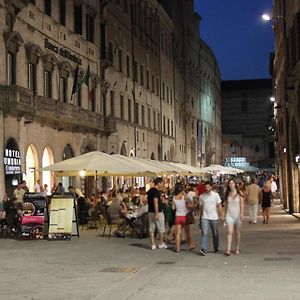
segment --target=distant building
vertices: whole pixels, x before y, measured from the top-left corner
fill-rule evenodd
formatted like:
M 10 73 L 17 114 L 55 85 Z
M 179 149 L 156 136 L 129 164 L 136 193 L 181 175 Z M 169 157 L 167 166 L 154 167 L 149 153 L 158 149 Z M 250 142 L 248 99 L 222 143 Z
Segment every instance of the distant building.
M 86 187 L 87 195 L 95 190 L 93 178 L 62 178 L 48 172 L 40 172 L 41 167 L 94 150 L 144 158 L 186 163 L 198 166 L 204 166 L 213 162 L 220 163 L 222 158 L 221 128 L 220 73 L 215 56 L 199 35 L 200 16 L 194 11 L 194 1 L 160 1 L 152 0 L 112 1 L 42 0 L 0 0 L 0 58 L 2 69 L 0 76 L 0 160 L 4 162 L 0 170 L 0 198 L 4 191 L 12 192 L 17 182 L 26 179 L 31 192 L 37 179 L 51 187 L 62 180 L 65 187 L 71 184 Z M 72 94 L 74 81 L 77 77 L 78 83 L 77 93 Z M 85 77 L 89 87 L 81 80 Z
M 245 158 L 248 163 L 253 166 L 264 169 L 269 169 L 274 168 L 274 134 L 272 126 L 273 112 L 274 104 L 270 99 L 272 96 L 272 83 L 271 79 L 259 79 L 256 80 L 223 81 L 221 90 L 222 100 L 222 119 L 223 141 L 223 158 L 229 161 L 229 158 Z
M 275 54 L 273 66 L 273 77 L 275 101 L 276 134 L 276 143 L 281 189 L 284 205 L 291 213 L 296 212 L 300 212 L 300 85 L 299 87 L 300 77 L 299 67 L 300 61 L 300 41 L 299 37 L 300 27 L 300 1 L 295 1 L 275 0 L 273 4 L 273 25 L 275 36 Z

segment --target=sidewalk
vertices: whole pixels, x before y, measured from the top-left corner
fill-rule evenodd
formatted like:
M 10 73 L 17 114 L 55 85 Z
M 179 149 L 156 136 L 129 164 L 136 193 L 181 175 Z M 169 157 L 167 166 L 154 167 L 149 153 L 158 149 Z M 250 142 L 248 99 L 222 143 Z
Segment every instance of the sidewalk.
M 242 230 L 242 252 L 240 256 L 225 257 L 223 253 L 217 254 L 210 253 L 207 257 L 200 256 L 198 250 L 193 252 L 183 251 L 179 254 L 169 250 L 148 251 L 148 240 L 100 238 L 99 232 L 92 230 L 84 231 L 80 238 L 75 238 L 69 242 L 29 241 L 0 240 L 0 277 L 0 299 L 6 300 L 27 299 L 68 299 L 89 300 L 108 299 L 113 300 L 134 299 L 173 299 L 208 299 L 270 299 L 274 300 L 299 299 L 300 257 L 300 223 L 298 219 L 287 214 L 277 205 L 272 208 L 271 222 L 265 226 L 259 218 L 259 224 L 249 224 L 246 217 Z M 220 231 L 221 241 L 221 249 L 225 249 L 226 230 L 222 227 Z M 198 240 L 201 235 L 196 225 L 193 230 L 194 238 Z

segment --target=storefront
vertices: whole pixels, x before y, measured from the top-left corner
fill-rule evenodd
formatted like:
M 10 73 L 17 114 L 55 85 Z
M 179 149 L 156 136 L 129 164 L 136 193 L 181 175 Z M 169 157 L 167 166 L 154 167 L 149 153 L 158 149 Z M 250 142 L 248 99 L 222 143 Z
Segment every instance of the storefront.
M 19 147 L 15 139 L 11 138 L 9 139 L 8 139 L 5 145 L 4 152 L 4 157 L 3 161 L 4 165 L 5 185 L 5 189 L 9 196 L 12 196 L 14 190 L 18 184 L 21 180 L 21 161 Z

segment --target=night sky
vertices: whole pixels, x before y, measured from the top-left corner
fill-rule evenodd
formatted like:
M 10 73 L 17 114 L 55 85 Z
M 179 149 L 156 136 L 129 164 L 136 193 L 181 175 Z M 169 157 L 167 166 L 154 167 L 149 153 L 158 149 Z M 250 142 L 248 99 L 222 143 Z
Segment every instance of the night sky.
M 266 23 L 261 20 L 261 15 L 266 12 L 272 13 L 272 0 L 195 0 L 195 8 L 202 18 L 200 29 L 201 36 L 213 50 L 217 58 L 221 70 L 222 80 L 256 79 L 257 78 L 269 78 L 269 53 L 274 51 L 274 37 L 271 22 Z

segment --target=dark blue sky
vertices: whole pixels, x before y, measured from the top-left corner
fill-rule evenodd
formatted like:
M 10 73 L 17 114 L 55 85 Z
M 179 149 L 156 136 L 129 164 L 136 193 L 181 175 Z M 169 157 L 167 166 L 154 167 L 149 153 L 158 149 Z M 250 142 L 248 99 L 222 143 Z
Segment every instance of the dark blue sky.
M 202 19 L 200 27 L 201 36 L 209 45 L 213 50 L 216 56 L 221 70 L 222 80 L 232 80 L 245 79 L 266 78 L 270 77 L 269 72 L 269 53 L 274 51 L 274 42 L 272 26 L 271 22 L 265 24 L 261 19 L 261 14 L 265 12 L 272 12 L 272 0 L 195 0 L 195 9 L 201 15 Z

